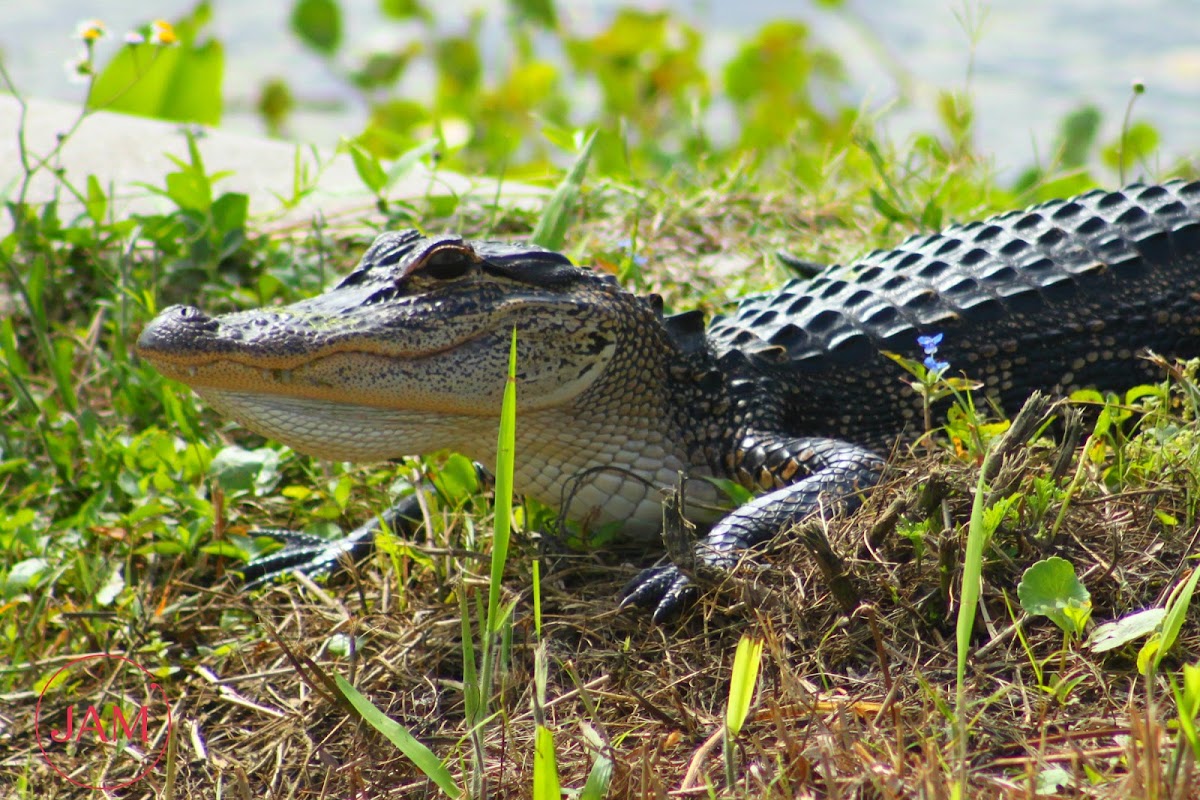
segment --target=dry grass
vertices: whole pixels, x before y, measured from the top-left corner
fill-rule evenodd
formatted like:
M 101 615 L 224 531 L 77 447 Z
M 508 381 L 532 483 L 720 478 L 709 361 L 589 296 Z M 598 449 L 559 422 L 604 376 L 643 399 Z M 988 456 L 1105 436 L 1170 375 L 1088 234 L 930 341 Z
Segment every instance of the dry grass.
M 548 720 L 556 734 L 563 785 L 581 787 L 593 760 L 580 726 L 596 730 L 616 763 L 611 797 L 703 796 L 723 782 L 718 739 L 733 650 L 740 635 L 753 632 L 767 642 L 759 695 L 739 745 L 740 783 L 729 797 L 948 797 L 956 768 L 953 727 L 945 705 L 954 696 L 953 575 L 944 575 L 939 565 L 957 562 L 975 468 L 944 456 L 903 460 L 861 513 L 835 523 L 828 533 L 864 591 L 858 611 L 844 615 L 800 543 L 785 543 L 760 562 L 745 562 L 729 587 L 713 593 L 675 625 L 652 627 L 641 613 L 616 611 L 614 594 L 635 569 L 612 555 L 543 555 L 544 634 L 551 658 Z M 444 601 L 447 586 L 418 568 L 404 585 L 381 558 L 322 597 L 297 584 L 276 587 L 249 601 L 223 583 L 213 592 L 170 585 L 171 661 L 180 667 L 167 684 L 178 711 L 177 797 L 292 797 L 420 797 L 437 790 L 382 738 L 354 722 L 318 688 L 311 671 L 340 672 L 457 769 L 464 765 L 461 624 L 457 603 Z M 976 797 L 1034 797 L 1036 774 L 1055 764 L 1077 779 L 1077 797 L 1196 796 L 1200 782 L 1190 767 L 1179 777 L 1163 774 L 1175 755 L 1167 725 L 1173 706 L 1159 681 L 1152 709 L 1128 651 L 1099 656 L 1073 646 L 1060 657 L 1061 635 L 1046 619 L 1023 622 L 1031 652 L 1064 680 L 1082 679 L 1061 701 L 1038 687 L 1007 610 L 1023 568 L 1044 554 L 1018 523 L 999 532 L 985 571 L 985 598 L 969 672 L 972 725 L 968 745 L 970 795 Z M 1153 511 L 1182 503 L 1183 489 L 1167 485 L 1115 494 L 1091 493 L 1076 504 L 1054 551 L 1072 561 L 1093 595 L 1097 619 L 1110 619 L 1162 600 L 1194 546 L 1193 531 L 1164 532 Z M 529 562 L 535 554 L 530 542 L 513 562 L 505 589 L 518 593 L 512 655 L 494 706 L 502 711 L 488 729 L 488 786 L 496 797 L 530 796 L 533 723 L 531 705 L 533 635 Z M 30 724 L 33 697 L 14 698 L 7 770 L 24 761 L 39 797 L 83 796 L 47 769 L 38 757 Z M 939 548 L 917 556 L 907 538 L 886 533 L 897 509 L 919 516 L 920 486 L 940 485 L 951 527 L 928 540 Z M 483 583 L 476 559 L 460 559 L 453 564 L 454 584 L 475 588 Z M 359 637 L 355 658 L 332 657 L 325 647 L 335 632 Z M 1178 653 L 1196 652 L 1200 631 L 1189 623 Z M 1038 452 L 1018 480 L 1047 469 L 1047 454 Z M 147 588 L 145 602 L 160 606 L 162 588 Z M 154 796 L 147 783 L 126 796 Z M 302 669 L 287 651 L 312 659 Z

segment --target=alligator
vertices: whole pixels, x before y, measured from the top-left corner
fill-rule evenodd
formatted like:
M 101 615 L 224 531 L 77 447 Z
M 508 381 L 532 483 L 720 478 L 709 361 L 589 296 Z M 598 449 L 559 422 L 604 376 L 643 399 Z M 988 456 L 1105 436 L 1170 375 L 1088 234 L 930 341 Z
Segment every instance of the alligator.
M 922 432 L 921 399 L 887 352 L 919 355 L 917 337 L 943 336 L 936 358 L 972 378 L 994 404 L 1011 412 L 1035 389 L 1063 392 L 1086 386 L 1119 389 L 1156 377 L 1145 351 L 1180 357 L 1200 356 L 1200 182 L 1171 182 L 1083 194 L 906 239 L 897 249 L 874 251 L 856 263 L 790 281 L 776 292 L 748 297 L 706 325 L 700 311 L 665 316 L 661 297 L 630 294 L 609 275 L 573 264 L 566 256 L 537 246 L 399 231 L 379 235 L 354 270 L 326 293 L 297 303 L 212 317 L 189 305 L 166 308 L 144 329 L 137 351 L 167 376 L 189 385 L 217 411 L 302 452 L 336 460 L 371 461 L 451 449 L 491 468 L 512 331 L 517 329 L 518 403 L 515 488 L 589 527 L 615 522 L 630 540 L 651 540 L 663 526 L 663 491 L 686 477 L 732 479 L 757 495 L 727 514 L 716 481 L 690 481 L 683 515 L 702 529 L 691 556 L 696 564 L 722 571 L 752 547 L 814 515 L 852 511 L 881 477 L 888 446 Z M 683 567 L 668 560 L 643 570 L 624 590 L 622 603 L 652 607 L 656 622 L 677 612 L 698 591 Z M 369 541 L 376 525 L 369 523 L 342 540 L 287 535 L 285 553 L 257 566 L 260 579 L 286 566 L 321 570 Z M 389 525 L 406 513 L 398 506 L 382 516 Z

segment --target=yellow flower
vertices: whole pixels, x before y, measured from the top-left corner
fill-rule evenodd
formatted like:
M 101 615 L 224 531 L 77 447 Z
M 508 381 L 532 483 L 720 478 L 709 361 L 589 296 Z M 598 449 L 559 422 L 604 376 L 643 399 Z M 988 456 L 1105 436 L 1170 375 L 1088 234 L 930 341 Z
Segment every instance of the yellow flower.
M 151 23 L 151 30 L 150 43 L 157 45 L 171 46 L 179 44 L 179 39 L 171 23 L 167 21 L 159 19 L 155 20 Z
M 105 36 L 107 32 L 106 26 L 101 20 L 95 19 L 90 19 L 82 22 L 77 25 L 76 32 L 76 37 L 88 44 L 94 43 Z

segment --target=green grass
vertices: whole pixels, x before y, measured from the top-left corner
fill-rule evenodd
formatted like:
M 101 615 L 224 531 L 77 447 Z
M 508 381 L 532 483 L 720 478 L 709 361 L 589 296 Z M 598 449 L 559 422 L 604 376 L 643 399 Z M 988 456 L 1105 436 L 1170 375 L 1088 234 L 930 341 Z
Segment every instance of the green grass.
M 494 534 L 510 518 L 498 485 L 493 502 L 463 458 L 444 453 L 394 466 L 317 463 L 229 424 L 132 355 L 137 332 L 161 307 L 184 301 L 215 312 L 292 301 L 319 291 L 357 259 L 367 229 L 411 225 L 483 236 L 540 237 L 640 292 L 661 292 L 669 309 L 723 310 L 735 296 L 777 285 L 791 275 L 769 255 L 778 248 L 826 264 L 940 225 L 1118 180 L 1151 162 L 1151 126 L 1133 115 L 1115 142 L 1097 140 L 1100 110 L 1081 108 L 1063 121 L 1063 137 L 1012 182 L 998 182 L 987 154 L 971 149 L 969 96 L 945 93 L 937 127 L 891 143 L 858 107 L 812 101 L 821 88 L 846 89 L 836 57 L 789 22 L 769 26 L 741 45 L 717 78 L 698 68 L 704 36 L 670 15 L 625 12 L 594 38 L 580 38 L 536 13 L 512 30 L 514 59 L 504 75 L 461 77 L 476 41 L 429 31 L 439 96 L 418 109 L 374 85 L 376 121 L 352 146 L 368 189 L 382 199 L 354 228 L 268 234 L 249 198 L 225 190 L 194 147 L 157 185 L 173 210 L 134 219 L 112 219 L 107 189 L 85 175 L 61 175 L 63 204 L 29 207 L 19 185 L 6 198 L 13 231 L 0 240 L 0 764 L 0 782 L 16 797 L 83 796 L 47 770 L 32 743 L 34 689 L 73 655 L 102 651 L 126 653 L 160 676 L 180 707 L 171 778 L 176 796 L 235 796 L 244 781 L 250 796 L 420 796 L 485 779 L 494 796 L 552 796 L 555 784 L 590 797 L 647 796 L 708 785 L 715 796 L 1030 796 L 1062 779 L 1080 796 L 1187 796 L 1195 787 L 1198 625 L 1190 601 L 1200 479 L 1195 376 L 1173 367 L 1166 382 L 1119 397 L 1080 397 L 1105 408 L 1082 449 L 1060 456 L 1039 430 L 987 481 L 977 466 L 1003 429 L 961 397 L 929 446 L 896 454 L 893 477 L 854 518 L 834 523 L 829 535 L 869 592 L 870 612 L 847 620 L 797 544 L 781 544 L 758 581 L 769 600 L 755 609 L 711 595 L 676 628 L 655 628 L 641 615 L 615 612 L 614 594 L 642 553 L 577 553 L 544 535 L 554 515 L 523 504 L 508 553 Z M 356 525 L 420 482 L 432 476 L 424 541 L 398 542 L 324 596 L 293 582 L 244 599 L 226 574 L 259 549 L 255 528 L 286 527 L 327 534 Z M 545 216 L 439 196 L 405 204 L 386 201 L 387 157 L 409 152 L 401 167 L 433 158 L 422 124 L 385 127 L 386 120 L 490 120 L 466 143 L 438 142 L 443 165 L 561 187 Z M 1139 670 L 1138 641 L 1098 652 L 1012 604 L 1024 569 L 1052 553 L 1068 560 L 1092 595 L 1094 621 L 1109 622 L 1146 607 L 1172 610 Z M 377 726 L 434 754 L 421 770 L 299 675 L 342 675 L 393 722 Z M 744 723 L 717 756 L 738 642 L 746 632 L 764 645 L 756 692 L 734 691 Z M 717 96 L 736 108 L 741 128 L 728 146 L 711 143 L 691 111 Z M 572 71 L 593 84 L 602 100 L 594 119 L 577 120 L 561 78 Z M 558 37 L 567 61 L 545 64 L 522 44 L 535 35 Z M 190 37 L 163 68 L 201 69 L 207 57 Z M 28 173 L 51 168 L 53 153 L 28 153 Z M 1157 179 L 1189 172 L 1183 163 L 1150 174 Z M 306 32 L 308 46 L 343 47 Z

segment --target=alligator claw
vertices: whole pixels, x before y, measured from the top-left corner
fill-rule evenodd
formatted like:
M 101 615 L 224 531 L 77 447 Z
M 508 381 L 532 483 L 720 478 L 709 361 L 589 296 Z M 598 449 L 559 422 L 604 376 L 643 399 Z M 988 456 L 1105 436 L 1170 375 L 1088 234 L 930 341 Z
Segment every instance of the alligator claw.
M 698 588 L 673 564 L 666 564 L 645 569 L 636 576 L 622 589 L 620 606 L 624 608 L 633 605 L 646 608 L 653 607 L 652 622 L 661 623 L 679 614 L 685 607 L 693 602 L 698 594 Z
M 341 563 L 344 554 L 356 561 L 368 554 L 373 546 L 374 526 L 365 526 L 341 538 L 329 540 L 313 535 L 284 530 L 256 531 L 256 535 L 263 535 L 280 542 L 284 545 L 281 549 L 255 559 L 244 565 L 240 570 L 244 580 L 243 589 L 248 590 L 264 584 L 284 575 L 297 571 L 312 578 L 332 571 Z
M 256 531 L 285 545 L 278 550 L 249 562 L 240 568 L 244 579 L 243 589 L 251 589 L 277 578 L 297 571 L 311 577 L 335 571 L 348 555 L 350 561 L 359 561 L 373 551 L 375 533 L 380 530 L 382 524 L 392 531 L 409 535 L 421 517 L 419 502 L 414 494 L 403 498 L 377 518 L 370 520 L 343 537 L 332 539 L 286 530 Z

